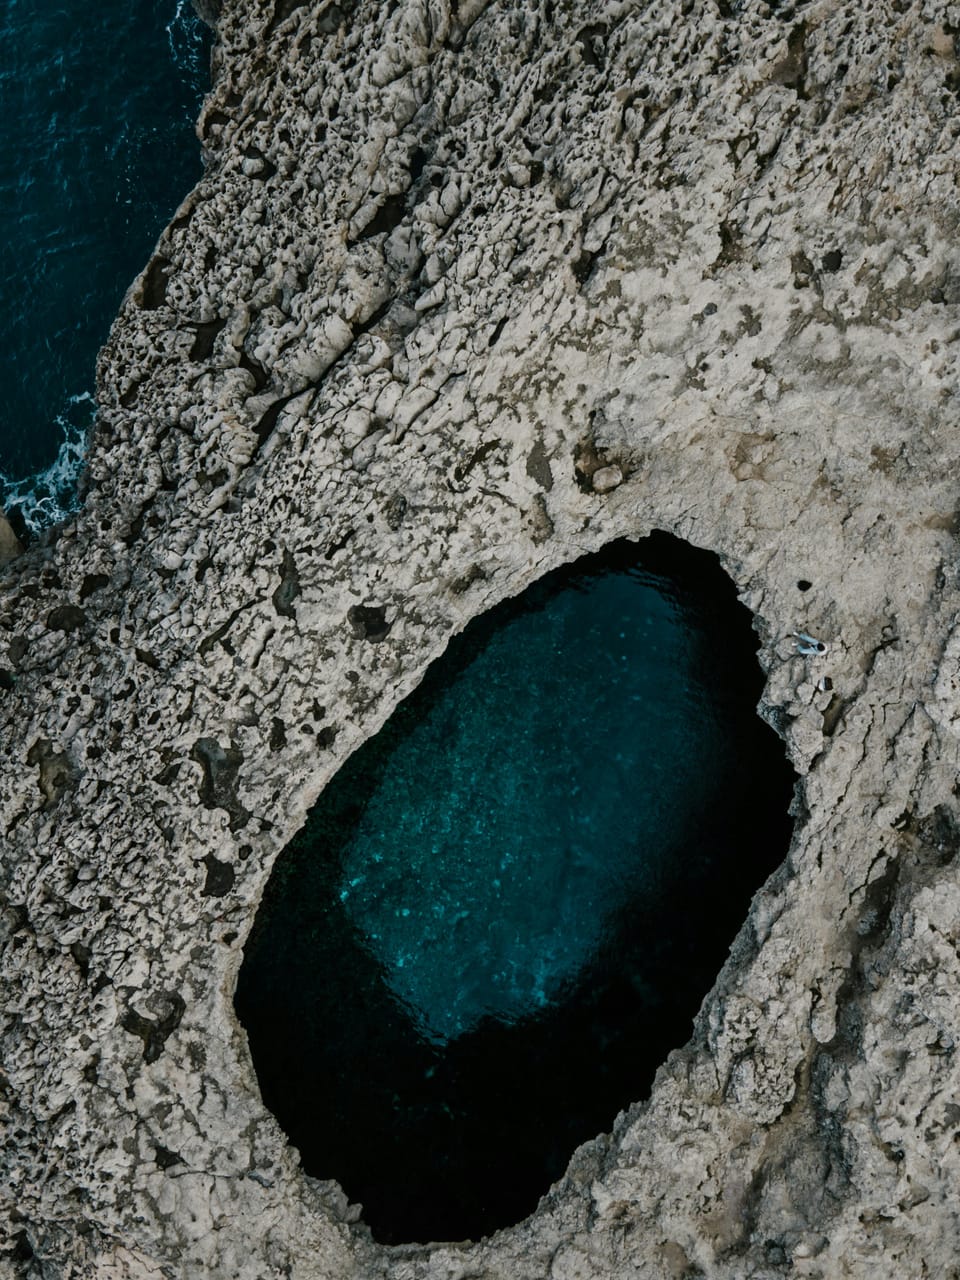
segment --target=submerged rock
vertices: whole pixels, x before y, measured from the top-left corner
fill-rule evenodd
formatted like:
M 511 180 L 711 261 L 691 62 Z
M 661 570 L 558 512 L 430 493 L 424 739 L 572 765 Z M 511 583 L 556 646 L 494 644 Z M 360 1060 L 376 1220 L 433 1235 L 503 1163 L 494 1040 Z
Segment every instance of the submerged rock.
M 953 1100 L 960 1094 L 960 891 L 956 871 L 960 704 L 956 495 L 960 463 L 957 379 L 956 15 L 929 3 L 666 4 L 403 0 L 395 5 L 223 1 L 212 92 L 200 120 L 208 166 L 126 299 L 99 365 L 100 411 L 84 508 L 52 545 L 20 558 L 3 579 L 2 786 L 7 931 L 3 938 L 7 1254 L 23 1275 L 375 1277 L 383 1280 L 792 1275 L 900 1277 L 954 1266 L 960 1165 Z M 465 621 L 583 551 L 658 527 L 719 553 L 755 617 L 768 679 L 762 707 L 799 773 L 794 848 L 761 892 L 683 1048 L 608 1133 L 585 1145 L 530 1219 L 484 1242 L 392 1252 L 376 1247 L 335 1184 L 310 1181 L 262 1100 L 230 999 L 244 940 L 273 862 L 338 764 L 375 731 Z M 611 457 L 626 477 L 609 503 L 587 481 Z M 829 645 L 823 659 L 796 653 L 797 630 Z M 44 788 L 37 769 L 63 756 L 70 772 Z

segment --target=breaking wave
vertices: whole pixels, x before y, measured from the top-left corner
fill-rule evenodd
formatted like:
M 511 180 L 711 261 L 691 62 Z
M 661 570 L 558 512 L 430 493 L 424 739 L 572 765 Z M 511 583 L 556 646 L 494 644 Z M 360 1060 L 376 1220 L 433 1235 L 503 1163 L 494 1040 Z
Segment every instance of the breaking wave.
M 64 520 L 78 508 L 78 482 L 84 468 L 87 442 L 96 410 L 96 403 L 92 394 L 85 392 L 69 398 L 66 410 L 55 419 L 63 440 L 56 457 L 49 466 L 18 480 L 0 471 L 0 506 L 12 520 L 31 536 L 37 536 L 44 530 Z

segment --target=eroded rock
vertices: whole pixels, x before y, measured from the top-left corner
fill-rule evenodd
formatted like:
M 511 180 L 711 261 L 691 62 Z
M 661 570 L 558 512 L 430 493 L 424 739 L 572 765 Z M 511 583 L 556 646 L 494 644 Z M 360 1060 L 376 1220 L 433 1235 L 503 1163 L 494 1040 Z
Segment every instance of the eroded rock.
M 224 0 L 212 91 L 199 122 L 208 166 L 125 303 L 99 365 L 100 411 L 84 510 L 54 544 L 17 558 L 3 579 L 2 817 L 9 927 L 3 938 L 6 1258 L 20 1274 L 353 1277 L 402 1280 L 778 1275 L 900 1277 L 953 1268 L 959 1224 L 960 895 L 953 844 L 959 764 L 957 289 L 956 6 L 818 0 L 798 6 L 459 1 L 262 4 Z M 655 526 L 719 551 L 756 618 L 768 679 L 763 708 L 802 777 L 791 856 L 760 894 L 687 1044 L 666 1062 L 653 1092 L 583 1149 L 531 1219 L 488 1241 L 390 1252 L 374 1247 L 338 1187 L 310 1182 L 263 1104 L 229 1000 L 241 948 L 273 861 L 338 763 L 378 725 L 465 620 L 584 550 Z M 26 756 L 38 741 L 70 757 L 73 781 L 52 804 Z M 346 618 L 359 603 L 382 610 L 387 632 L 363 642 Z M 610 501 L 597 502 L 596 476 L 615 461 L 625 478 Z M 826 658 L 797 654 L 796 630 L 825 639 Z
M 4 515 L 0 511 L 0 564 L 4 564 L 16 558 L 22 551 L 22 546 L 13 528 Z

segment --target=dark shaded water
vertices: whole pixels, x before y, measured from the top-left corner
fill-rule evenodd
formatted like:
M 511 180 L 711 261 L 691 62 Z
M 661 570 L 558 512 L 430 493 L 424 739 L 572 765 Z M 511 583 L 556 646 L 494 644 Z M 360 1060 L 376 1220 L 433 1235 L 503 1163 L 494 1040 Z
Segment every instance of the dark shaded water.
M 127 0 L 123 3 L 93 4 L 83 0 L 0 0 L 0 277 L 0 339 L 4 392 L 0 413 L 0 507 L 15 508 L 34 530 L 62 518 L 73 502 L 93 405 L 95 360 L 128 285 L 145 264 L 156 238 L 201 173 L 200 150 L 193 127 L 208 80 L 210 36 L 193 12 L 190 0 Z
M 661 534 L 638 544 L 619 543 L 547 578 L 470 625 L 377 735 L 351 758 L 324 792 L 303 831 L 280 857 L 248 943 L 236 997 L 265 1101 L 301 1152 L 307 1173 L 339 1180 L 379 1239 L 388 1243 L 476 1237 L 526 1217 L 580 1143 L 610 1128 L 619 1110 L 646 1095 L 657 1066 L 689 1038 L 693 1016 L 717 975 L 754 892 L 787 853 L 792 777 L 779 742 L 754 712 L 763 685 L 750 620 L 715 558 Z

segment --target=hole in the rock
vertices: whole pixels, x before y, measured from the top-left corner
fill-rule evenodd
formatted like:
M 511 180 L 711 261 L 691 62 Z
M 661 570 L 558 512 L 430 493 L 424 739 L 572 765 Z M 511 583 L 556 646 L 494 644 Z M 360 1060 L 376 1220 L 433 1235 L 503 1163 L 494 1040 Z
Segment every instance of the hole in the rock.
M 758 888 L 787 852 L 792 777 L 779 742 L 754 710 L 763 686 L 750 619 L 716 557 L 660 533 L 637 544 L 620 542 L 550 575 L 469 625 L 377 735 L 346 761 L 276 865 L 248 941 L 235 998 L 265 1101 L 300 1152 L 308 1175 L 338 1180 L 383 1243 L 472 1239 L 522 1220 L 564 1170 L 576 1146 L 610 1128 L 618 1112 L 648 1093 L 657 1066 L 685 1040 Z
M 812 582 L 802 578 L 797 581 L 797 588 L 802 592 L 808 591 L 812 586 Z

